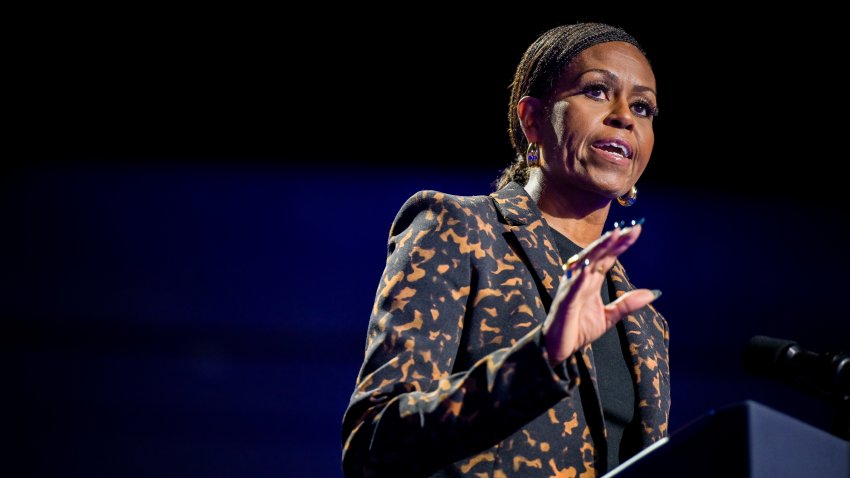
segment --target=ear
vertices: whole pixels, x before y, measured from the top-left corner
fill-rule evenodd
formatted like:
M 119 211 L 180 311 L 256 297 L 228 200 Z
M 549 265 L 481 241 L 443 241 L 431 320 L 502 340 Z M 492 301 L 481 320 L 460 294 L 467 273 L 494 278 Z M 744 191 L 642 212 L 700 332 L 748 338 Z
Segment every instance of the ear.
M 529 96 L 524 96 L 519 101 L 517 105 L 517 113 L 522 130 L 529 143 L 535 143 L 540 141 L 541 137 L 541 133 L 540 122 L 542 118 L 543 104 L 539 99 Z

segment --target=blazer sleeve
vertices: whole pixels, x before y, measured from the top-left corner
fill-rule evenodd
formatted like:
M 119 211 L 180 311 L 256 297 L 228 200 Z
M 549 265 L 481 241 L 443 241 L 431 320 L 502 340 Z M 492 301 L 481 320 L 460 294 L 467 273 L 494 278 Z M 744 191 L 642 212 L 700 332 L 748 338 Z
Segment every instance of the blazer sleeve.
M 426 190 L 410 198 L 398 214 L 390 232 L 387 263 L 377 293 L 370 320 L 365 358 L 343 424 L 343 467 L 347 477 L 376 476 L 426 476 L 443 467 L 495 445 L 572 393 L 578 373 L 574 359 L 556 368 L 550 367 L 539 326 L 512 346 L 490 353 L 467 370 L 451 374 L 469 307 L 474 307 L 473 260 L 479 245 L 467 224 L 476 224 L 474 209 L 452 196 Z

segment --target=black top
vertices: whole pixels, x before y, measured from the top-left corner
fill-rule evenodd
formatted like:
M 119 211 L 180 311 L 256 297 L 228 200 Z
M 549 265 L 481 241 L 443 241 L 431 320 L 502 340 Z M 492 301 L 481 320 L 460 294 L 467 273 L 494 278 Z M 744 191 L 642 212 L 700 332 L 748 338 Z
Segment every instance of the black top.
M 625 341 L 623 324 L 619 322 L 616 327 L 610 329 L 592 344 L 593 353 L 597 376 L 597 383 L 604 416 L 604 421 L 607 431 L 607 471 L 612 469 L 639 450 L 640 445 L 629 439 L 630 434 L 624 439 L 624 433 L 635 418 L 635 399 L 634 384 L 628 363 L 629 351 L 623 348 Z M 564 261 L 581 251 L 580 247 L 558 232 L 551 228 L 559 252 Z M 604 282 L 600 293 L 604 304 L 610 303 L 610 278 Z

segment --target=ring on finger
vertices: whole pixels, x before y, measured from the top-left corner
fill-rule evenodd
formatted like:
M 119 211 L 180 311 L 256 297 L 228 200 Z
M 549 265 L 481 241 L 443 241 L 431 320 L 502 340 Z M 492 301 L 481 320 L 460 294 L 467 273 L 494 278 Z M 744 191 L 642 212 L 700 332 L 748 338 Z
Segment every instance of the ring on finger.
M 570 279 L 574 275 L 580 263 L 582 270 L 590 265 L 590 260 L 586 258 L 584 260 L 580 260 L 580 255 L 576 254 L 569 258 L 563 266 L 567 279 Z
M 572 268 L 579 262 L 580 258 L 581 257 L 577 254 L 570 257 L 563 266 L 564 270 L 567 270 Z

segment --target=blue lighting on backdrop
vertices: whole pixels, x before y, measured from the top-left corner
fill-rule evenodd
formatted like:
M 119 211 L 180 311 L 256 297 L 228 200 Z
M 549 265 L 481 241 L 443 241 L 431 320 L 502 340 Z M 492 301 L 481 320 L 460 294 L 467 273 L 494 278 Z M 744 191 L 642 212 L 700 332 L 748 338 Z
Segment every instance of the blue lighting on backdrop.
M 181 167 L 101 164 L 89 167 L 30 169 L 6 178 L 2 193 L 5 245 L 2 316 L 7 327 L 5 348 L 12 354 L 12 424 L 21 468 L 37 475 L 183 476 L 340 476 L 340 423 L 360 365 L 369 313 L 385 258 L 387 233 L 397 210 L 418 189 L 435 189 L 458 194 L 487 194 L 497 171 L 435 169 L 428 171 L 387 169 L 250 167 L 185 165 Z M 823 427 L 828 425 L 830 410 L 814 398 L 766 381 L 747 377 L 740 369 L 740 352 L 748 337 L 759 334 L 790 338 L 815 351 L 837 350 L 848 345 L 850 333 L 839 285 L 848 265 L 844 239 L 826 229 L 840 215 L 837 206 L 812 208 L 793 198 L 728 197 L 703 191 L 671 190 L 646 185 L 633 209 L 614 207 L 610 221 L 646 217 L 644 236 L 622 259 L 635 283 L 665 292 L 657 305 L 671 325 L 672 431 L 715 407 L 750 398 Z

